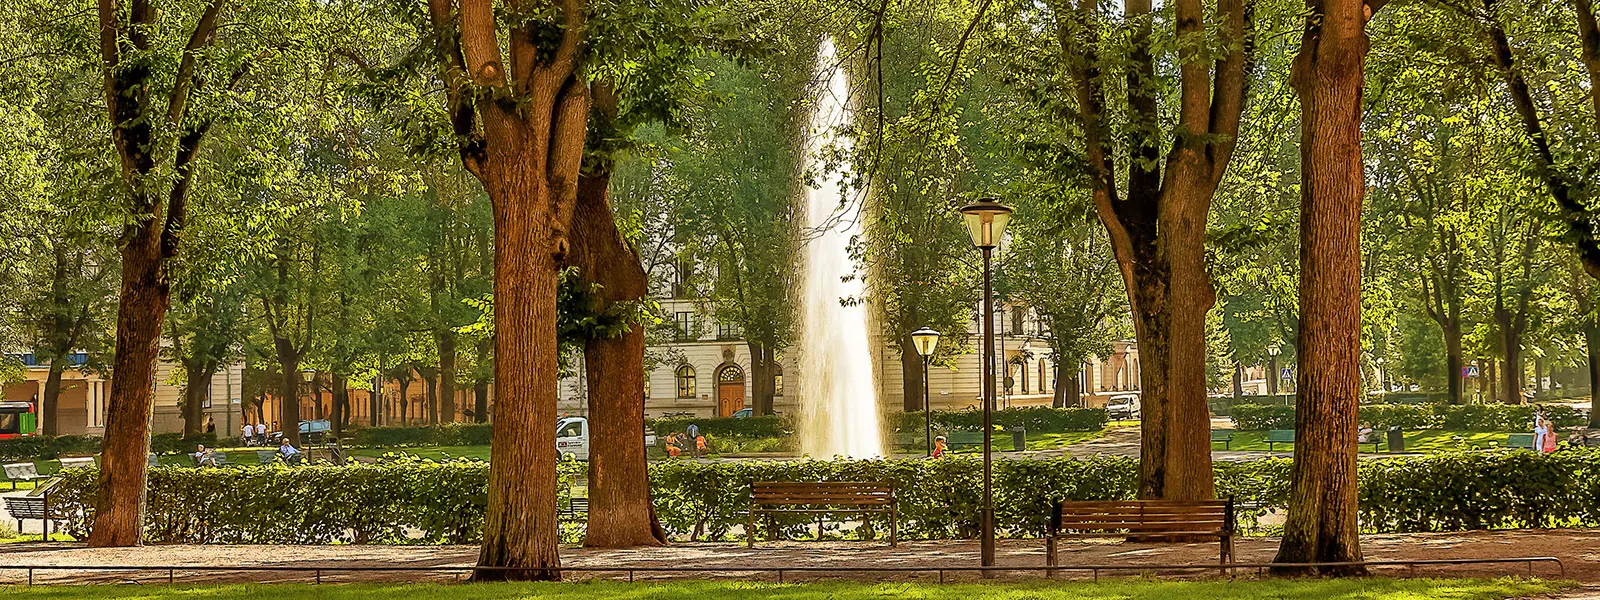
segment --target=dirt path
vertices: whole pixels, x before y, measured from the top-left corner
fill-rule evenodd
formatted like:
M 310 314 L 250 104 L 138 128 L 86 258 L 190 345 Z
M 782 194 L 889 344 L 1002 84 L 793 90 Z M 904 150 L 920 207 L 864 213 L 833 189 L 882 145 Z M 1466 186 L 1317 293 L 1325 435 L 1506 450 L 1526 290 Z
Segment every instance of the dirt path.
M 476 546 L 281 546 L 171 545 L 136 548 L 94 549 L 75 543 L 0 543 L 0 582 L 22 582 L 28 574 L 14 567 L 26 565 L 104 566 L 123 565 L 291 566 L 324 569 L 323 581 L 455 579 L 455 574 L 396 572 L 339 575 L 337 569 L 347 566 L 470 566 L 478 555 Z M 738 543 L 685 543 L 657 549 L 602 550 L 568 549 L 563 552 L 564 566 L 609 568 L 691 567 L 708 569 L 689 574 L 634 574 L 638 578 L 691 576 L 775 580 L 776 574 L 729 571 L 743 567 L 966 567 L 978 564 L 978 544 L 974 541 L 906 541 L 897 548 L 874 542 L 795 542 L 761 543 L 751 550 Z M 1567 577 L 1596 587 L 1575 591 L 1571 598 L 1600 597 L 1600 530 L 1505 530 L 1444 534 L 1393 534 L 1364 536 L 1362 546 L 1369 560 L 1514 557 L 1552 555 L 1564 560 Z M 1146 544 L 1107 541 L 1064 544 L 1061 564 L 1208 565 L 1217 561 L 1217 544 Z M 86 569 L 35 572 L 35 582 L 165 582 L 167 571 L 109 572 Z M 175 581 L 311 581 L 313 572 L 256 573 L 184 571 L 181 567 L 173 575 Z M 998 548 L 1000 565 L 1043 565 L 1043 544 L 1037 540 L 1003 540 Z M 1485 576 L 1528 574 L 1523 563 L 1458 567 L 1417 567 L 1416 575 Z M 1239 562 L 1268 562 L 1276 552 L 1277 537 L 1241 538 L 1235 543 Z M 823 575 L 789 572 L 786 581 L 831 577 L 936 581 L 938 573 L 847 573 Z M 1535 565 L 1535 575 L 1548 578 L 1561 577 L 1556 565 Z M 1214 576 L 1210 571 L 1151 571 L 1162 576 Z M 1374 573 L 1401 576 L 1414 573 L 1407 568 L 1380 568 Z M 947 581 L 974 579 L 972 573 L 946 572 Z M 1039 572 L 1018 573 L 1007 577 L 1039 577 Z M 1063 577 L 1089 577 L 1090 573 L 1065 573 Z

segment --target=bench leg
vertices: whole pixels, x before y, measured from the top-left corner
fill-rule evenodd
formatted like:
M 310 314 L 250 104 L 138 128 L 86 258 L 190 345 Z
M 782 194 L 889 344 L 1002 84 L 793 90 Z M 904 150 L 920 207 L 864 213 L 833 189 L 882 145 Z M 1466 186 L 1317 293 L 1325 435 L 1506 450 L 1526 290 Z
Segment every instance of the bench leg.
M 747 548 L 753 548 L 753 545 L 755 533 L 755 512 L 753 509 L 747 512 L 747 527 L 746 532 L 747 544 Z
M 897 509 L 895 505 L 891 504 L 890 509 L 890 524 L 891 547 L 897 547 L 898 535 L 898 524 Z
M 1047 567 L 1053 567 L 1057 565 L 1058 558 L 1057 553 L 1057 538 L 1053 535 L 1048 535 L 1045 540 L 1046 544 L 1046 552 L 1045 561 Z M 1055 577 L 1055 569 L 1046 569 L 1046 577 Z

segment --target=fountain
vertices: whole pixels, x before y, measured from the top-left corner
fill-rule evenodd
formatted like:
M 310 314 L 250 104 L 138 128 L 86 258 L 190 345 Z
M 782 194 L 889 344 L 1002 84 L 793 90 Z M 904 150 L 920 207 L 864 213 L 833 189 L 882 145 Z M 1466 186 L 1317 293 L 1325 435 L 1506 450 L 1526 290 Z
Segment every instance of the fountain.
M 866 307 L 861 301 L 863 286 L 847 247 L 861 233 L 860 220 L 849 202 L 841 215 L 840 201 L 845 172 L 821 172 L 822 156 L 834 144 L 848 151 L 850 140 L 836 137 L 835 131 L 849 119 L 846 106 L 849 92 L 846 70 L 838 65 L 833 40 L 825 39 L 819 47 L 816 101 L 807 131 L 806 156 L 808 169 L 817 172 L 817 185 L 805 191 L 808 238 L 804 246 L 802 310 L 800 324 L 800 361 L 804 414 L 801 442 L 802 452 L 819 459 L 840 456 L 867 458 L 883 455 L 876 390 L 869 347 Z

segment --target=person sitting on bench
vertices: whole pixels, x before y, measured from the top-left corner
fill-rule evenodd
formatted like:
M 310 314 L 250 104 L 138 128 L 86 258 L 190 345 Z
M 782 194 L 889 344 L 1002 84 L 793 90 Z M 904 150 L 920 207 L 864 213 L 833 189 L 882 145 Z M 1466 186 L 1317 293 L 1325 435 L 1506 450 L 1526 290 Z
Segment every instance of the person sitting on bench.
M 196 466 L 199 467 L 211 466 L 213 467 L 218 466 L 212 451 L 208 450 L 203 444 L 197 445 L 197 451 L 192 455 Z
M 277 453 L 287 466 L 298 466 L 303 460 L 303 454 L 297 449 L 286 439 L 283 439 Z

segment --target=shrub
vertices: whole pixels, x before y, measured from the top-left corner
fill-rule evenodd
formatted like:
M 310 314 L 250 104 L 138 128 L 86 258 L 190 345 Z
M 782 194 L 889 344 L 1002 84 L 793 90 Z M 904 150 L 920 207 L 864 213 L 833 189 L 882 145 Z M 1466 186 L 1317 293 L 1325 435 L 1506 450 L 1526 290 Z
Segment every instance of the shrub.
M 92 455 L 100 451 L 100 438 L 95 436 L 73 435 L 52 437 L 39 435 L 0 440 L 0 461 L 27 461 L 56 459 L 63 455 L 70 456 Z
M 1465 431 L 1508 431 L 1531 430 L 1535 411 L 1542 411 L 1559 426 L 1567 427 L 1586 424 L 1586 420 L 1571 407 L 1564 405 L 1514 405 L 1492 404 L 1456 405 L 1434 404 L 1364 404 L 1359 407 L 1359 420 L 1379 430 L 1394 426 L 1406 429 L 1441 429 Z M 1295 408 L 1286 406 L 1244 405 L 1233 406 L 1231 418 L 1240 430 L 1293 429 Z
M 784 437 L 792 434 L 795 428 L 794 423 L 785 415 L 764 415 L 745 418 L 719 417 L 700 418 L 696 417 L 671 417 L 648 420 L 646 428 L 658 436 L 664 436 L 672 432 L 682 432 L 691 424 L 695 424 L 704 435 L 728 438 L 771 438 Z
M 356 447 L 397 448 L 438 445 L 447 446 L 488 445 L 492 437 L 492 424 L 452 422 L 435 426 L 400 427 L 370 427 L 354 429 L 347 432 L 348 445 Z
M 1057 433 L 1076 431 L 1098 431 L 1105 428 L 1110 416 L 1104 408 L 1015 407 L 995 411 L 992 416 L 992 424 L 1004 429 L 1011 429 L 1020 426 L 1030 432 Z M 982 411 L 978 409 L 967 409 L 956 411 L 933 411 L 932 420 L 935 427 L 942 430 L 982 431 Z M 901 413 L 895 424 L 894 431 L 920 433 L 925 429 L 925 418 L 921 412 Z
M 202 444 L 208 447 L 216 447 L 218 440 L 215 433 L 203 433 L 185 437 L 182 433 L 164 433 L 151 436 L 150 451 L 157 454 L 176 454 L 194 452 L 197 445 Z
M 288 468 L 277 466 L 207 469 L 160 467 L 151 470 L 146 534 L 151 542 L 214 543 L 474 543 L 481 535 L 488 469 L 484 462 L 404 460 L 387 464 Z M 1525 451 L 1455 452 L 1360 461 L 1358 468 L 1361 529 L 1366 532 L 1448 531 L 1493 528 L 1600 526 L 1600 449 L 1584 448 L 1543 455 Z M 974 458 L 944 459 L 707 462 L 667 461 L 650 465 L 652 492 L 663 527 L 680 539 L 724 539 L 745 522 L 751 481 L 881 480 L 896 486 L 903 534 L 909 538 L 968 538 L 978 536 L 982 464 Z M 1001 535 L 1030 538 L 1044 532 L 1050 504 L 1064 500 L 1127 499 L 1136 495 L 1138 461 L 1120 456 L 1086 459 L 1005 460 L 994 463 L 996 520 Z M 1260 515 L 1287 508 L 1292 461 L 1284 458 L 1214 464 L 1217 494 L 1239 502 L 1241 523 L 1249 529 Z M 82 537 L 93 523 L 94 469 L 67 471 L 56 495 L 69 515 L 66 532 Z M 816 522 L 801 514 L 761 523 L 793 536 Z M 561 463 L 562 491 L 586 468 L 580 463 Z M 580 524 L 564 524 L 571 536 L 581 533 Z M 875 516 L 869 523 L 882 532 L 887 524 Z

